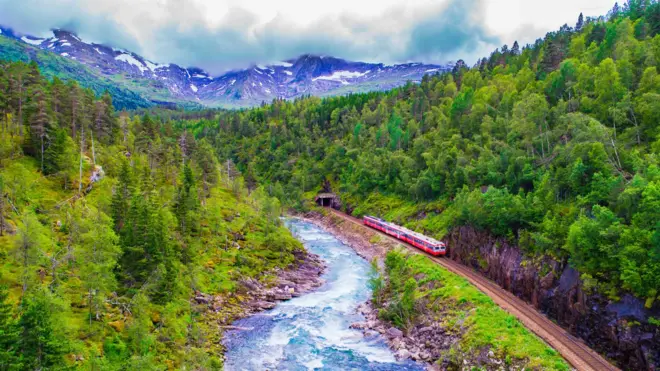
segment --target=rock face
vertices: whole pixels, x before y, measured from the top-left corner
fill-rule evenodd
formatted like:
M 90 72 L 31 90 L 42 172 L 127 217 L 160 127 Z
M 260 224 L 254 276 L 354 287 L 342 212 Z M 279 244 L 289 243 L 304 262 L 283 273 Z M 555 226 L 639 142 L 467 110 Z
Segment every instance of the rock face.
M 449 258 L 475 269 L 504 288 L 530 303 L 586 342 L 589 346 L 617 362 L 620 367 L 631 370 L 660 370 L 660 328 L 649 323 L 649 317 L 660 318 L 660 306 L 657 302 L 652 309 L 646 309 L 642 301 L 629 295 L 623 296 L 620 301 L 614 302 L 585 288 L 578 272 L 569 266 L 566 261 L 558 261 L 548 257 L 528 259 L 518 247 L 510 244 L 505 239 L 497 238 L 469 227 L 461 227 L 453 230 L 448 237 Z

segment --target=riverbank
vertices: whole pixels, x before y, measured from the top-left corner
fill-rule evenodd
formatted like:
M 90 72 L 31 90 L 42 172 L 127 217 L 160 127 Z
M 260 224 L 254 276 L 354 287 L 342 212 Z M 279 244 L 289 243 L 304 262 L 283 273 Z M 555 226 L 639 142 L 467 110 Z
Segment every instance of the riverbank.
M 398 360 L 381 335 L 363 336 L 362 331 L 350 327 L 352 323 L 364 321 L 365 317 L 354 310 L 370 298 L 372 292 L 368 287 L 370 264 L 355 253 L 353 249 L 319 226 L 297 218 L 291 218 L 284 223 L 308 251 L 319 255 L 328 267 L 323 275 L 324 284 L 311 292 L 276 305 L 273 309 L 263 313 L 249 316 L 233 323 L 234 329 L 226 332 L 223 342 L 226 347 L 224 366 L 226 370 L 305 370 L 330 369 L 334 370 L 423 371 L 423 367 L 410 359 Z
M 378 332 L 386 336 L 389 347 L 401 358 L 409 358 L 425 364 L 431 369 L 469 369 L 473 367 L 484 369 L 570 369 L 564 360 L 552 349 L 522 326 L 517 320 L 495 305 L 492 300 L 472 286 L 464 279 L 449 272 L 422 256 L 408 256 L 405 252 L 387 253 L 397 250 L 398 243 L 377 233 L 321 210 L 308 213 L 301 217 L 320 226 L 333 234 L 350 246 L 365 259 L 379 258 L 383 283 L 378 304 L 370 301 L 358 309 L 368 320 L 352 324 L 353 328 L 361 329 L 366 337 Z M 402 321 L 394 312 L 401 311 L 400 305 L 406 284 L 411 279 L 414 283 L 412 305 L 409 309 L 411 314 Z M 398 267 L 382 263 L 391 260 L 399 260 Z
M 231 293 L 218 295 L 210 295 L 198 292 L 192 300 L 196 303 L 202 316 L 202 322 L 215 331 L 208 331 L 207 349 L 218 354 L 222 354 L 224 359 L 224 348 L 222 340 L 225 331 L 239 329 L 232 325 L 235 321 L 275 307 L 278 302 L 286 301 L 313 291 L 325 283 L 322 276 L 326 269 L 325 263 L 318 255 L 305 251 L 296 252 L 296 261 L 285 269 L 276 269 L 268 272 L 264 272 L 262 280 L 247 278 L 240 281 L 237 290 Z

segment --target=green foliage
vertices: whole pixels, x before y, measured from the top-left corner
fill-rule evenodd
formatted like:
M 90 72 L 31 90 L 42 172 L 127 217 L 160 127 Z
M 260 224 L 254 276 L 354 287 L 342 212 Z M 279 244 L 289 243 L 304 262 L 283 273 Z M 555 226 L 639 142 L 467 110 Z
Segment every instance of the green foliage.
M 380 270 L 378 259 L 374 258 L 371 263 L 371 266 L 369 274 L 368 286 L 372 292 L 372 299 L 375 306 L 380 306 L 383 298 L 385 282 Z
M 8 291 L 6 286 L 0 284 L 0 369 L 5 370 L 15 368 L 20 364 L 18 358 L 17 358 L 19 354 L 17 346 L 18 334 L 18 328 L 14 320 L 12 304 L 8 302 Z
M 275 194 L 284 205 L 304 210 L 306 192 L 330 183 L 333 191 L 341 194 L 342 203 L 356 215 L 375 214 L 442 239 L 455 226 L 470 225 L 513 240 L 527 251 L 569 260 L 575 268 L 591 275 L 614 297 L 618 287 L 654 303 L 658 293 L 658 260 L 655 198 L 660 146 L 660 106 L 657 92 L 659 88 L 660 35 L 656 32 L 658 5 L 633 2 L 605 17 L 584 19 L 574 28 L 565 26 L 531 45 L 497 50 L 471 68 L 459 66 L 451 73 L 427 76 L 418 84 L 410 84 L 387 92 L 281 101 L 248 110 L 215 112 L 215 120 L 183 120 L 177 124 L 209 142 L 220 156 L 244 173 L 250 187 L 262 186 L 282 189 Z M 605 235 L 590 231 L 607 227 Z
M 285 193 L 277 186 L 249 193 L 240 174 L 235 169 L 220 183 L 216 150 L 207 140 L 194 138 L 187 130 L 160 116 L 116 114 L 109 94 L 97 99 L 92 91 L 82 89 L 76 84 L 42 78 L 36 64 L 0 63 L 0 138 L 9 139 L 0 146 L 0 199 L 0 270 L 3 284 L 0 293 L 0 369 L 55 369 L 72 368 L 117 370 L 134 369 L 220 369 L 217 321 L 203 318 L 209 314 L 189 300 L 200 291 L 208 294 L 232 296 L 244 277 L 267 280 L 272 270 L 288 267 L 304 255 L 301 244 L 280 224 L 281 202 L 272 195 Z M 232 312 L 219 321 L 231 321 L 236 314 Z M 3 77 L 12 82 L 3 86 Z M 238 306 L 234 299 L 228 306 Z
M 565 362 L 557 353 L 525 328 L 520 322 L 500 308 L 487 296 L 468 283 L 466 279 L 449 272 L 422 255 L 410 254 L 403 250 L 389 251 L 386 257 L 386 272 L 389 284 L 387 298 L 395 303 L 380 311 L 397 326 L 402 327 L 411 322 L 421 313 L 434 313 L 440 317 L 439 322 L 449 330 L 462 333 L 461 340 L 461 348 L 469 353 L 478 354 L 485 348 L 493 350 L 498 357 L 524 361 L 527 368 L 562 370 L 568 370 L 569 366 Z M 394 313 L 407 313 L 406 321 L 400 321 L 400 316 Z
M 21 364 L 25 369 L 43 369 L 58 368 L 64 364 L 63 356 L 68 350 L 68 341 L 62 332 L 61 324 L 56 321 L 56 313 L 62 310 L 62 303 L 49 292 L 36 290 L 24 297 L 22 305 L 23 309 L 18 325 L 20 333 L 18 339 L 17 346 L 20 350 Z

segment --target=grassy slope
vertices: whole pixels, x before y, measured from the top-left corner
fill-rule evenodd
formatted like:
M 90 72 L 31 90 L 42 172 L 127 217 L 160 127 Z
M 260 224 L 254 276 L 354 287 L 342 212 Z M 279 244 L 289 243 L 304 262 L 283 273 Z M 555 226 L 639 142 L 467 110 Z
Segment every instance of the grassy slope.
M 550 370 L 548 369 L 567 370 L 568 366 L 558 353 L 524 327 L 518 320 L 501 309 L 487 296 L 473 286 L 465 279 L 450 272 L 423 256 L 394 250 L 387 253 L 406 262 L 404 272 L 389 270 L 389 279 L 398 283 L 397 287 L 402 287 L 406 280 L 412 277 L 417 278 L 418 287 L 415 294 L 416 301 L 428 304 L 424 310 L 432 315 L 450 331 L 460 335 L 461 352 L 476 355 L 484 349 L 491 349 L 498 358 L 504 359 L 508 362 L 524 362 L 526 368 Z M 455 355 L 447 354 L 450 358 Z
M 195 261 L 182 269 L 177 280 L 183 291 L 193 281 L 196 290 L 209 294 L 228 296 L 230 300 L 223 308 L 224 320 L 229 320 L 239 312 L 234 293 L 241 278 L 250 277 L 267 282 L 274 277 L 269 273 L 272 269 L 285 267 L 295 260 L 292 252 L 303 247 L 284 226 L 268 227 L 267 221 L 260 212 L 257 201 L 245 196 L 239 198 L 226 188 L 218 185 L 211 193 L 200 213 L 201 231 L 194 241 L 188 241 L 187 248 L 196 248 Z M 50 257 L 57 256 L 66 247 L 68 236 L 66 229 L 67 215 L 77 208 L 90 206 L 107 211 L 112 197 L 112 187 L 116 180 L 110 176 L 95 184 L 93 190 L 83 199 L 71 202 L 74 191 L 62 189 L 60 184 L 50 177 L 41 176 L 38 160 L 23 155 L 17 158 L 0 160 L 0 174 L 17 211 L 5 215 L 12 230 L 0 238 L 0 284 L 9 286 L 10 302 L 17 304 L 22 294 L 21 280 L 23 269 L 18 258 L 21 235 L 16 231 L 22 224 L 21 214 L 28 210 L 35 210 L 45 237 L 39 247 L 41 255 L 38 259 L 38 271 L 47 272 L 41 279 L 37 278 L 38 284 L 47 287 L 50 283 Z M 121 306 L 130 303 L 132 299 L 122 296 L 116 299 L 118 305 L 107 304 L 101 319 L 93 322 L 94 329 L 90 334 L 85 292 L 78 277 L 78 266 L 64 261 L 58 271 L 60 282 L 57 292 L 61 299 L 61 306 L 54 315 L 71 341 L 69 361 L 72 366 L 91 368 L 90 361 L 98 362 L 97 354 L 110 352 L 109 343 L 118 344 L 129 335 L 134 320 L 130 313 L 122 313 Z M 158 364 L 179 368 L 188 363 L 191 357 L 216 357 L 219 344 L 210 342 L 191 348 L 187 344 L 187 326 L 198 326 L 202 338 L 214 339 L 218 336 L 218 323 L 205 322 L 201 317 L 191 324 L 191 307 L 187 297 L 183 294 L 164 306 L 152 304 L 143 304 L 152 322 L 149 336 L 169 338 L 168 342 L 154 341 L 147 350 Z M 125 352 L 118 355 L 106 354 L 104 369 L 113 369 L 126 360 Z M 175 190 L 172 185 L 162 184 L 158 188 L 165 199 L 173 197 Z M 112 169 L 111 159 L 101 154 L 99 158 Z M 244 238 L 238 242 L 239 248 L 232 241 L 237 233 Z M 73 355 L 83 355 L 83 361 L 73 362 Z M 87 174 L 91 166 L 86 164 Z M 192 312 L 204 312 L 201 308 Z

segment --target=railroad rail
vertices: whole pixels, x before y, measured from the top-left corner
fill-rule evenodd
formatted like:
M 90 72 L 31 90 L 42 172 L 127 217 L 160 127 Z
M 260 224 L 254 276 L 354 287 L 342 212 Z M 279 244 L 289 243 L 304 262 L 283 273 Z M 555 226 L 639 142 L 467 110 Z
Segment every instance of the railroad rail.
M 587 346 L 584 342 L 569 333 L 564 329 L 553 322 L 535 308 L 516 296 L 480 274 L 467 267 L 447 258 L 434 257 L 400 240 L 394 238 L 380 231 L 366 227 L 361 220 L 334 209 L 328 209 L 334 214 L 348 221 L 369 229 L 406 247 L 416 253 L 424 255 L 451 272 L 466 278 L 469 282 L 491 298 L 496 304 L 519 320 L 526 327 L 559 352 L 565 360 L 578 370 L 585 371 L 619 370 L 600 355 Z

